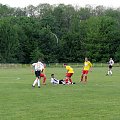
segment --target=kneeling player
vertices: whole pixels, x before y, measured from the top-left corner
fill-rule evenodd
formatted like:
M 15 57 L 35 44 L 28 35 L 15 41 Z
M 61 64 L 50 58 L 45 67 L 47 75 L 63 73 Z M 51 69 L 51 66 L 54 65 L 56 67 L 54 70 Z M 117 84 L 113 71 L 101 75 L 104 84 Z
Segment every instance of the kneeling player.
M 74 73 L 74 71 L 72 67 L 67 65 L 68 64 L 64 64 L 64 68 L 65 67 L 67 71 L 65 80 L 66 84 L 69 84 L 69 81 L 72 85 L 73 84 L 72 79 L 73 78 L 71 78 Z

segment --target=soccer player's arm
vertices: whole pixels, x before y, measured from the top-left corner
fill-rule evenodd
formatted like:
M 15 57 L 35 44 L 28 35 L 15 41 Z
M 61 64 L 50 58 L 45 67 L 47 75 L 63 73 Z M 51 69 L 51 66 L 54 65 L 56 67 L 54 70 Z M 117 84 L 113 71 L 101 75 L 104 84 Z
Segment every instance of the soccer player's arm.
M 91 62 L 89 63 L 90 67 L 90 72 L 92 72 L 92 63 Z
M 113 62 L 112 66 L 114 64 L 114 60 Z
M 85 61 L 84 64 L 82 68 L 82 72 L 83 71 L 85 66 Z
M 35 63 L 33 63 L 31 67 L 32 67 L 32 73 L 34 73 L 35 69 Z
M 46 63 L 45 65 L 44 63 L 44 67 L 42 69 L 43 74 L 45 74 Z
M 45 69 L 46 68 L 42 69 L 42 74 L 43 72 L 44 76 L 46 76 L 45 73 Z
M 66 66 L 67 73 L 66 71 L 67 74 L 69 70 L 69 66 Z

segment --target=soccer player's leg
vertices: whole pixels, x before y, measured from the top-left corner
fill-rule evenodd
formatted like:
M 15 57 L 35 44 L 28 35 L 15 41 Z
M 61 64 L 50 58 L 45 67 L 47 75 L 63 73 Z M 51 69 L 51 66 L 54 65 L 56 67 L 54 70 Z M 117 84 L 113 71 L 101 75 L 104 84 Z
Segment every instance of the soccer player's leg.
M 35 74 L 36 78 L 33 83 L 32 86 L 32 87 L 36 87 L 34 86 L 36 85 L 38 80 L 37 73 L 35 70 Z
M 46 85 L 46 75 L 44 75 L 43 80 L 43 85 Z
M 46 75 L 42 73 L 41 72 L 40 77 L 44 77 L 43 78 L 42 84 L 45 85 L 46 85 Z
M 36 87 L 35 86 L 37 83 L 37 78 L 36 78 L 33 83 L 32 86 L 32 87 Z
M 80 82 L 83 82 L 85 71 L 83 69 L 82 73 Z
M 65 83 L 67 84 L 69 79 L 67 76 L 65 79 Z
M 110 73 L 112 76 L 112 65 L 110 68 Z
M 59 84 L 59 80 L 55 80 L 54 79 L 53 84 Z
M 87 74 L 85 74 L 85 84 L 87 81 Z
M 112 66 L 110 64 L 108 70 L 107 76 L 108 75 L 112 73 L 111 70 Z
M 64 84 L 64 81 L 63 80 L 59 80 L 59 84 Z
M 82 73 L 80 82 L 83 82 L 84 73 L 83 75 Z
M 72 84 L 73 83 L 71 78 L 73 74 L 74 73 L 69 73 L 69 80 L 71 83 Z
M 40 79 L 38 79 L 38 88 L 40 88 Z
M 73 74 L 74 73 L 67 73 L 68 80 L 69 80 L 72 85 L 72 79 L 71 78 Z
M 69 80 L 71 84 L 73 83 L 71 77 L 69 77 Z
M 40 71 L 36 71 L 36 75 L 38 84 L 38 88 L 40 88 Z
M 86 70 L 85 73 L 85 84 L 87 81 L 88 70 Z
M 65 84 L 68 84 L 68 79 L 69 81 L 68 74 L 69 73 L 66 73 L 65 82 Z
M 71 76 L 74 74 L 72 73 L 67 73 L 66 75 L 66 79 L 65 80 L 67 85 L 68 82 L 69 80 L 72 85 L 72 81 Z

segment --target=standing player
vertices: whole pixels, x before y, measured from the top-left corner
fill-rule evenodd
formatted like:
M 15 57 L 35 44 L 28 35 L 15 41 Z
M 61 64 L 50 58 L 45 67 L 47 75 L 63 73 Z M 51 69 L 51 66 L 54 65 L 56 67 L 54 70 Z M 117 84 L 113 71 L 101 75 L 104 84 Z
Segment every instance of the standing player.
M 44 66 L 43 63 L 39 62 L 41 61 L 39 59 L 37 63 L 33 63 L 32 66 L 34 67 L 36 79 L 34 81 L 32 87 L 35 87 L 36 83 L 38 83 L 38 88 L 40 88 L 40 74 L 42 70 L 43 68 L 44 70 Z
M 105 75 L 110 75 L 108 74 L 112 75 L 112 67 L 114 63 L 113 59 L 111 57 L 108 63 L 108 73 Z
M 74 73 L 73 68 L 69 66 L 66 64 L 64 64 L 64 68 L 65 67 L 67 71 L 65 80 L 66 84 L 70 81 L 71 85 L 73 83 L 71 78 Z
M 86 56 L 85 60 L 82 72 L 81 78 L 81 82 L 85 82 L 86 84 L 87 80 L 87 77 L 89 70 L 92 71 L 92 64 L 89 60 L 88 62 L 88 58 Z
M 43 68 L 41 73 L 40 74 L 40 79 L 42 76 L 43 79 L 42 84 L 45 85 L 46 85 L 46 80 L 45 69 L 46 65 L 44 63 L 44 68 Z

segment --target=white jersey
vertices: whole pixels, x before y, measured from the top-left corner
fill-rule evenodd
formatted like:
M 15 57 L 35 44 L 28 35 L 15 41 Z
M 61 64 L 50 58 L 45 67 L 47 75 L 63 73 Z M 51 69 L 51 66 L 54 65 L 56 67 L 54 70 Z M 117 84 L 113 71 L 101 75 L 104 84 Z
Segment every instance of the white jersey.
M 56 78 L 51 78 L 51 83 L 55 84 L 59 84 L 59 80 L 55 79 Z
M 34 67 L 35 71 L 41 71 L 45 68 L 44 67 L 43 63 L 39 62 L 35 63 L 33 63 L 32 66 Z
M 111 59 L 109 62 L 109 66 L 110 64 L 112 66 L 114 63 L 113 59 L 112 61 Z

